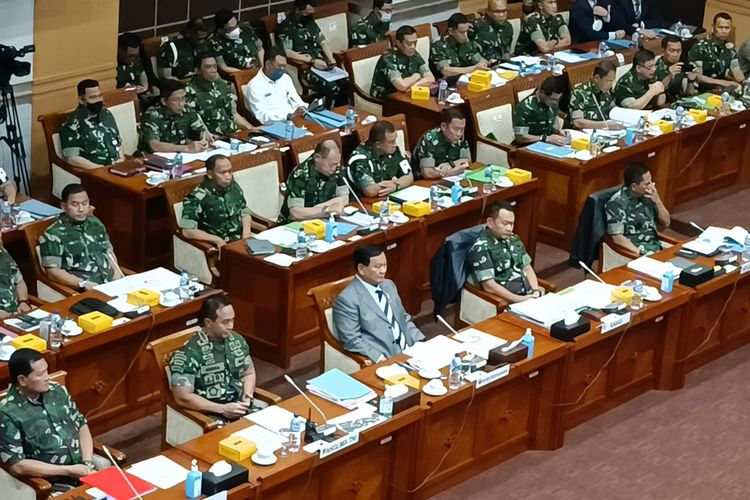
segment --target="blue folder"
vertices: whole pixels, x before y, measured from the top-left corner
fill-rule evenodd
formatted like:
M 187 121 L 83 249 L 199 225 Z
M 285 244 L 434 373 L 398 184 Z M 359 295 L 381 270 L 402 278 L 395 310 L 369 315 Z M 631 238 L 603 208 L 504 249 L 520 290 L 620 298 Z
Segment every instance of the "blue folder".
M 327 110 L 323 110 L 315 112 L 309 112 L 306 118 L 327 128 L 340 128 L 345 126 L 346 119 L 343 115 Z
M 545 142 L 537 142 L 527 147 L 528 150 L 556 158 L 565 158 L 575 152 L 572 148 L 553 145 Z
M 308 131 L 302 128 L 294 126 L 292 137 L 287 137 L 286 130 L 286 121 L 277 121 L 261 126 L 260 129 L 265 133 L 280 139 L 288 140 L 301 138 L 307 135 Z
M 621 49 L 620 50 L 629 48 L 634 47 L 635 44 L 630 40 L 626 40 L 609 40 L 604 42 L 613 50 L 617 49 Z
M 332 369 L 312 379 L 308 380 L 307 385 L 308 387 L 312 386 L 323 392 L 332 396 L 341 401 L 357 399 L 365 396 L 372 390 L 362 383 L 338 369 Z
M 29 199 L 19 204 L 20 210 L 28 212 L 34 219 L 40 219 L 57 215 L 63 212 L 61 209 L 42 202 L 35 199 Z

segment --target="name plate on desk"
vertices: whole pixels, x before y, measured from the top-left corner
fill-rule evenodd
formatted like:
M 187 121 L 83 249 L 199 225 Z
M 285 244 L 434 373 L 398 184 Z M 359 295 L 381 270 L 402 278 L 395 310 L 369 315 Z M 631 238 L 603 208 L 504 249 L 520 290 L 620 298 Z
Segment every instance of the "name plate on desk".
M 620 314 L 612 313 L 607 315 L 601 318 L 601 333 L 604 334 L 609 332 L 617 328 L 630 322 L 631 318 L 631 312 L 628 312 L 624 314 Z
M 750 261 L 746 262 L 743 262 L 740 267 L 740 273 L 741 275 L 747 273 L 749 270 L 750 272 Z
M 505 364 L 489 372 L 479 371 L 473 372 L 469 374 L 475 377 L 474 381 L 476 389 L 479 389 L 498 380 L 507 376 L 510 370 L 510 364 Z
M 360 434 L 359 432 L 351 432 L 329 443 L 328 442 L 324 442 L 319 451 L 319 456 L 321 460 L 343 449 L 358 443 Z

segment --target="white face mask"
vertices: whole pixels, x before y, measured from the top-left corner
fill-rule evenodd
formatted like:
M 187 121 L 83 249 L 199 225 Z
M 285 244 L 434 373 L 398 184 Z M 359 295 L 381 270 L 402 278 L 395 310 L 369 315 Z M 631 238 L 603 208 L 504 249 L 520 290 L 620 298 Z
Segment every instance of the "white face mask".
M 593 22 L 592 29 L 597 32 L 602 30 L 603 26 L 603 21 L 600 19 L 595 19 Z
M 381 12 L 380 14 L 380 18 L 382 23 L 388 23 L 391 21 L 392 15 L 390 12 Z
M 240 35 L 240 29 L 238 25 L 237 27 L 231 31 L 227 33 L 226 32 L 226 37 L 233 40 L 239 39 Z

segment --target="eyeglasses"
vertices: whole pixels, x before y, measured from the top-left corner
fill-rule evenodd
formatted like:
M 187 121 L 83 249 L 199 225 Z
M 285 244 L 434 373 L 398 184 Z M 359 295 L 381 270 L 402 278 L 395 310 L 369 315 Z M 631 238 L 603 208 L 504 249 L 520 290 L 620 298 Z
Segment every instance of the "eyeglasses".
M 651 65 L 638 65 L 649 70 L 655 70 L 657 66 L 658 65 L 655 64 Z

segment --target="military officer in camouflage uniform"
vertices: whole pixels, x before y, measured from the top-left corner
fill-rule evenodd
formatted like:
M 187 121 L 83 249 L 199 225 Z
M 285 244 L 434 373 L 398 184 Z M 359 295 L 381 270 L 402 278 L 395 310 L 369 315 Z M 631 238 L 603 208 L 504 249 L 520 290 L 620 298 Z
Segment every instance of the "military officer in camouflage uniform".
M 285 49 L 288 59 L 322 70 L 335 66 L 336 64 L 330 44 L 325 38 L 314 18 L 314 0 L 295 0 L 293 9 L 277 27 L 276 35 L 278 42 Z M 332 82 L 327 81 L 308 70 L 300 74 L 300 78 L 307 81 L 308 86 L 314 91 L 325 96 L 327 104 L 344 105 L 348 103 L 351 92 L 351 87 L 348 79 L 343 79 Z
M 28 348 L 22 348 L 12 354 L 8 363 L 11 381 L 9 391 L 0 403 L 0 458 L 6 470 L 16 477 L 44 477 L 53 484 L 53 492 L 69 490 L 78 484 L 78 478 L 96 472 L 97 466 L 104 467 L 107 462 L 94 457 L 92 436 L 85 418 L 80 412 L 65 387 L 49 381 L 48 365 L 40 353 Z M 2 498 L 13 498 L 13 491 L 5 491 Z
M 666 100 L 665 88 L 662 82 L 657 80 L 656 73 L 657 66 L 655 54 L 651 50 L 641 49 L 634 56 L 631 70 L 622 77 L 618 82 L 615 89 L 615 101 L 618 105 L 626 108 L 642 110 L 653 110 L 665 104 Z
M 216 137 L 227 137 L 242 128 L 247 129 L 255 129 L 252 125 L 237 112 L 236 105 L 237 97 L 229 84 L 220 78 L 217 67 L 217 62 L 213 55 L 207 53 L 203 53 L 196 58 L 198 65 L 198 73 L 192 77 L 191 81 L 186 88 L 186 102 L 188 108 L 198 113 L 209 132 Z
M 201 51 L 206 50 L 207 44 L 208 31 L 201 18 L 191 18 L 182 33 L 175 38 L 162 42 L 157 58 L 157 72 L 160 78 L 166 78 L 185 79 L 194 73 L 196 64 L 195 57 Z
M 675 102 L 682 97 L 692 96 L 697 94 L 697 82 L 698 72 L 694 71 L 686 72 L 683 71 L 684 64 L 681 61 L 682 51 L 683 51 L 681 39 L 674 35 L 666 35 L 662 40 L 662 46 L 664 50 L 663 56 L 657 60 L 655 78 L 661 82 L 666 90 L 666 102 L 670 104 Z
M 555 145 L 565 145 L 568 141 L 568 136 L 557 128 L 556 121 L 559 111 L 559 103 L 564 91 L 565 81 L 563 77 L 551 76 L 546 79 L 535 93 L 527 97 L 515 107 L 514 124 L 515 142 L 520 145 L 525 145 L 540 141 Z
M 426 85 L 434 82 L 434 77 L 425 61 L 416 50 L 417 40 L 416 30 L 411 26 L 406 25 L 399 28 L 396 32 L 396 47 L 389 50 L 378 59 L 374 71 L 370 89 L 370 96 L 377 98 L 382 98 L 397 91 L 406 92 L 415 86 Z
M 511 49 L 513 34 L 513 26 L 507 21 L 508 13 L 507 0 L 489 0 L 486 12 L 481 16 L 476 18 L 473 22 L 473 28 L 469 33 L 469 38 L 477 44 L 483 57 L 489 61 L 495 61 L 512 57 Z
M 287 180 L 287 190 L 278 220 L 280 224 L 285 224 L 294 220 L 305 220 L 317 218 L 327 218 L 332 213 L 341 213 L 348 202 L 348 189 L 342 177 L 342 173 L 339 168 L 341 164 L 341 152 L 335 141 L 329 139 L 322 142 L 317 145 L 312 155 L 293 169 Z
M 69 115 L 62 125 L 60 131 L 60 139 L 63 156 L 70 164 L 78 167 L 90 169 L 112 164 L 124 160 L 124 154 L 121 147 L 122 142 L 117 124 L 112 113 L 103 106 L 103 100 L 99 87 L 99 83 L 95 80 L 87 79 L 80 82 L 77 87 L 79 105 L 75 111 Z
M 697 78 L 699 85 L 699 91 L 704 92 L 718 88 L 722 89 L 739 90 L 744 79 L 734 44 L 729 41 L 732 25 L 732 18 L 728 13 L 720 12 L 714 16 L 711 36 L 698 41 L 689 51 L 689 60 L 701 70 Z
M 397 131 L 391 122 L 383 120 L 373 124 L 366 142 L 354 149 L 347 165 L 347 175 L 354 185 L 356 190 L 368 197 L 383 197 L 412 184 L 414 179 L 410 163 L 400 150 L 397 143 Z
M 618 122 L 609 119 L 609 114 L 615 106 L 614 97 L 611 92 L 616 76 L 616 67 L 610 60 L 602 60 L 595 67 L 592 79 L 575 87 L 571 93 L 569 109 L 570 124 L 577 129 L 602 129 L 617 130 L 622 129 L 622 125 Z
M 206 160 L 206 178 L 184 199 L 182 217 L 179 224 L 185 237 L 209 242 L 220 248 L 226 243 L 250 237 L 252 218 L 242 189 L 233 177 L 231 161 L 224 155 L 214 155 Z
M 519 36 L 516 47 L 516 55 L 524 55 L 545 54 L 564 49 L 571 44 L 571 37 L 566 23 L 562 15 L 557 13 L 557 0 L 536 0 L 538 11 L 528 15 L 523 19 Z
M 644 165 L 633 164 L 624 171 L 624 185 L 606 204 L 607 233 L 612 236 L 615 243 L 641 255 L 646 255 L 661 250 L 657 232 L 657 224 L 667 228 L 670 224 L 670 214 L 661 200 L 650 173 Z
M 116 76 L 116 87 L 119 88 L 130 86 L 134 86 L 139 96 L 147 97 L 148 91 L 148 80 L 140 59 L 140 41 L 137 35 L 133 33 L 123 33 L 118 38 L 118 46 Z
M 39 249 L 42 265 L 50 279 L 75 289 L 88 290 L 97 285 L 121 278 L 122 274 L 105 227 L 98 218 L 90 214 L 93 208 L 90 204 L 88 195 L 80 184 L 70 184 L 63 189 L 61 196 L 62 200 L 61 206 L 64 212 L 44 233 L 39 239 Z
M 221 70 L 228 73 L 254 67 L 260 67 L 264 51 L 262 43 L 252 27 L 248 25 L 240 25 L 235 14 L 231 11 L 226 9 L 218 10 L 214 17 L 215 30 L 210 39 L 213 52 L 215 53 L 218 66 Z
M 28 298 L 28 290 L 25 282 L 15 261 L 3 245 L 2 238 L 0 238 L 0 317 L 6 317 L 17 312 L 25 313 L 31 309 Z
M 423 134 L 414 150 L 412 157 L 412 166 L 417 175 L 427 179 L 440 178 L 460 174 L 469 167 L 471 160 L 471 154 L 468 142 L 464 136 L 466 120 L 462 112 L 456 108 L 445 108 L 441 114 L 441 122 L 439 127 L 429 130 Z
M 349 37 L 349 47 L 364 46 L 388 39 L 386 34 L 389 30 L 393 7 L 392 0 L 373 0 L 373 9 L 367 16 L 362 18 L 351 26 Z
M 540 286 L 523 243 L 519 237 L 513 233 L 515 219 L 514 208 L 509 201 L 494 202 L 489 208 L 485 229 L 469 250 L 467 262 L 470 269 L 469 282 L 510 303 L 515 303 L 538 297 L 544 294 L 544 289 Z
M 484 70 L 488 68 L 487 61 L 482 56 L 479 45 L 470 40 L 468 34 L 471 28 L 471 23 L 463 13 L 455 13 L 449 17 L 447 34 L 432 44 L 430 51 L 430 66 L 434 73 L 444 78 L 453 77 L 479 70 Z
M 214 295 L 205 300 L 199 313 L 200 328 L 181 348 L 174 352 L 169 362 L 171 390 L 177 403 L 187 409 L 217 416 L 224 421 L 236 420 L 251 411 L 253 406 L 256 377 L 254 365 L 249 353 L 249 347 L 244 338 L 233 330 L 235 315 L 234 309 L 224 295 Z
M 211 141 L 211 135 L 200 117 L 197 113 L 186 106 L 186 91 L 184 85 L 176 80 L 168 79 L 162 81 L 160 85 L 160 102 L 152 106 L 143 113 L 141 120 L 141 126 L 139 142 L 139 150 L 141 154 L 160 152 L 197 152 L 207 150 Z

